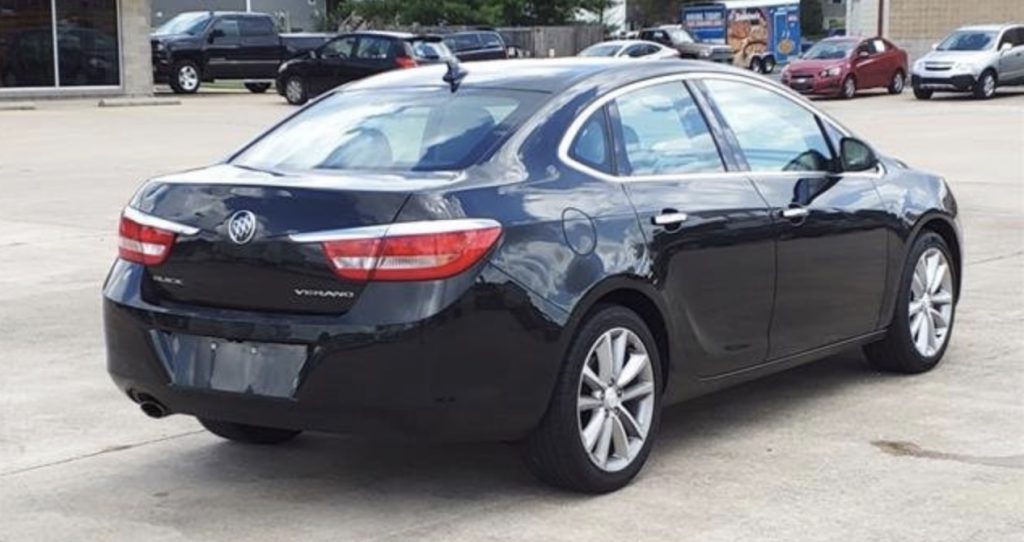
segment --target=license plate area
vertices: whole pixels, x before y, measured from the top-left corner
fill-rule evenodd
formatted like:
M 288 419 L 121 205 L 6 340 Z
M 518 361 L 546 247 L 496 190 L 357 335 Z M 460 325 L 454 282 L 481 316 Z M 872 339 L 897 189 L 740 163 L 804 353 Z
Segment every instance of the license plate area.
M 279 398 L 294 398 L 302 369 L 308 357 L 308 346 L 302 345 L 241 341 L 161 331 L 152 331 L 154 343 L 173 385 L 188 388 Z

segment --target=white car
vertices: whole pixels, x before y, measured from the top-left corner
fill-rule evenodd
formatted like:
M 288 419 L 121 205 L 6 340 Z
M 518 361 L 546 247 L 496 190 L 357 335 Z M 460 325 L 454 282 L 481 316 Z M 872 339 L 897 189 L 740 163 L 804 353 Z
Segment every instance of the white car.
M 595 44 L 581 51 L 577 56 L 584 57 L 607 57 L 652 59 L 679 58 L 679 51 L 654 42 L 642 40 L 612 40 Z
M 917 99 L 929 99 L 935 91 L 970 92 L 977 98 L 985 99 L 993 97 L 997 86 L 1024 85 L 1024 24 L 1006 25 L 981 25 L 964 27 L 954 31 L 928 53 L 913 64 L 911 82 Z

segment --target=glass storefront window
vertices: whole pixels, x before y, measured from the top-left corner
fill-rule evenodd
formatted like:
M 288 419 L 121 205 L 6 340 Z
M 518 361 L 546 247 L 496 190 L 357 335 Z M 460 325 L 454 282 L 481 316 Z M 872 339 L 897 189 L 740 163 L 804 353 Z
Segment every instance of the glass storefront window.
M 56 0 L 58 54 L 60 86 L 111 86 L 119 84 L 119 74 L 117 8 L 117 0 Z
M 118 30 L 118 0 L 0 0 L 0 91 L 6 88 L 46 87 L 115 86 L 120 84 L 120 72 Z M 55 40 L 57 48 L 56 61 L 54 53 Z
M 40 87 L 53 86 L 55 82 L 53 54 L 52 6 L 50 0 L 0 0 L 0 88 L 15 87 Z

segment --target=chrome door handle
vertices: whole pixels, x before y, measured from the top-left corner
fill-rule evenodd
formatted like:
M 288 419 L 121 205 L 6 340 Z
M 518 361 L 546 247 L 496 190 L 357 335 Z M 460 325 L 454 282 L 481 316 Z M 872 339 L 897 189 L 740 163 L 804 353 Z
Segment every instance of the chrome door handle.
M 674 225 L 686 221 L 688 217 L 686 213 L 676 212 L 668 212 L 652 217 L 652 223 L 656 225 L 665 226 Z
M 787 208 L 781 210 L 780 214 L 783 218 L 790 219 L 795 219 L 804 218 L 810 215 L 810 211 L 806 208 L 802 207 L 793 207 Z

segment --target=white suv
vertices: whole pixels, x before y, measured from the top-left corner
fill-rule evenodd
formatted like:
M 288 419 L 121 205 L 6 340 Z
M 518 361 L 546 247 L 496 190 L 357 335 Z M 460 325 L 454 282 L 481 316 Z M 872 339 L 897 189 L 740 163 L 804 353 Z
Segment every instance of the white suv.
M 1024 84 L 1024 24 L 980 25 L 963 27 L 954 31 L 928 53 L 913 64 L 911 80 L 915 96 L 919 99 L 929 99 L 935 91 L 972 92 L 975 97 L 982 99 L 992 98 L 998 86 L 1019 85 Z

